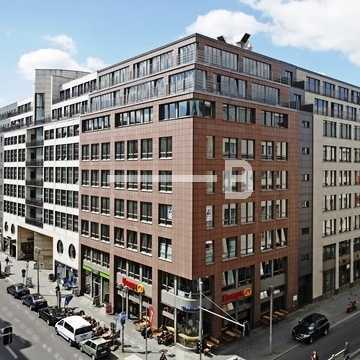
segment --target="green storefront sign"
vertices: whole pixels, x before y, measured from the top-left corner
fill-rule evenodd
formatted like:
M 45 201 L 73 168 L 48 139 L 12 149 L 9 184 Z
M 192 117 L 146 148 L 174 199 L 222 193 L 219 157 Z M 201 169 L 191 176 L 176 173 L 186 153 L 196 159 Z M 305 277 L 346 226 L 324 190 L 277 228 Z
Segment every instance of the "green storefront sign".
M 100 271 L 96 269 L 94 269 L 87 265 L 83 264 L 83 269 L 89 272 L 92 272 L 94 274 L 99 275 L 104 278 L 108 280 L 110 279 L 110 275 L 109 273 Z

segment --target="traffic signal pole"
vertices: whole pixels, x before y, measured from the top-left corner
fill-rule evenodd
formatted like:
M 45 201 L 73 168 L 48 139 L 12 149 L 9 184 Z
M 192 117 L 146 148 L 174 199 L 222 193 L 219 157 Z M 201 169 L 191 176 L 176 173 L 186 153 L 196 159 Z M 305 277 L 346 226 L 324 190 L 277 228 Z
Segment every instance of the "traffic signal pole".
M 203 314 L 202 309 L 203 311 L 202 302 L 203 283 L 203 282 L 201 278 L 199 278 L 199 349 L 199 359 L 201 360 L 202 358 L 202 343 L 203 343 L 202 339 L 203 335 Z

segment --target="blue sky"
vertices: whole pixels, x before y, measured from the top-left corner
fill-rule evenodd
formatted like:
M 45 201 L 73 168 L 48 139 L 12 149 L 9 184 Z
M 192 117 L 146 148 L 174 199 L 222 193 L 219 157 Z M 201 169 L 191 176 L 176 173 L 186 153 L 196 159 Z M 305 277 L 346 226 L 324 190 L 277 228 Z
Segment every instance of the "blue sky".
M 356 84 L 360 84 L 360 57 L 356 49 L 358 29 L 358 20 L 353 22 L 353 29 L 344 28 L 343 33 L 339 35 L 332 29 L 341 18 L 344 6 L 341 0 L 156 0 L 64 0 L 58 1 L 22 0 L 2 1 L 0 16 L 0 106 L 31 94 L 32 83 L 26 73 L 36 63 L 47 64 L 46 60 L 38 59 L 43 55 L 38 49 L 59 49 L 59 44 L 54 44 L 48 38 L 63 34 L 72 39 L 76 46 L 72 50 L 61 48 L 62 53 L 66 58 L 67 63 L 75 62 L 80 66 L 87 66 L 89 57 L 96 58 L 95 64 L 110 64 L 171 41 L 194 29 L 213 36 L 224 33 L 230 38 L 237 38 L 245 31 L 253 32 L 252 43 L 257 52 L 263 53 Z M 329 15 L 324 22 L 318 20 L 317 15 L 309 16 L 309 5 L 316 12 L 320 3 L 328 3 Z M 359 6 L 354 4 L 355 8 L 350 15 L 359 18 Z M 344 13 L 344 26 L 352 20 L 348 13 Z M 213 10 L 225 9 L 227 13 L 217 13 Z M 58 60 L 52 58 L 49 64 L 53 64 Z M 321 48 L 321 51 L 313 50 L 314 47 Z M 54 56 L 55 52 L 50 52 L 48 56 Z M 21 57 L 29 54 L 19 63 Z M 289 7 L 287 3 L 292 3 L 294 7 Z M 305 4 L 299 8 L 299 2 Z M 216 24 L 212 24 L 215 16 Z

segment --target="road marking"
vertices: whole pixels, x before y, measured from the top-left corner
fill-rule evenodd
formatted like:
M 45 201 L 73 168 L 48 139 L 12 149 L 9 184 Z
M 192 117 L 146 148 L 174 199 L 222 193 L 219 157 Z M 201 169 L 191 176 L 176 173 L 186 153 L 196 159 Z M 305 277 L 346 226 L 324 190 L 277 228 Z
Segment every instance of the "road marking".
M 8 346 L 6 347 L 9 352 L 14 359 L 18 359 L 18 357 L 16 353 L 11 349 L 12 348 Z

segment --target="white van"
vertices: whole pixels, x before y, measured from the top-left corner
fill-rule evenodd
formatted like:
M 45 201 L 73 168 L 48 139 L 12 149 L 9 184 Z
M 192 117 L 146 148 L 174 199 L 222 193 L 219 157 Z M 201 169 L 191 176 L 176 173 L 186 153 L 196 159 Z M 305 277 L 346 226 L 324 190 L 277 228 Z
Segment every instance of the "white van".
M 71 346 L 76 345 L 85 340 L 93 338 L 93 332 L 90 323 L 85 320 L 80 316 L 71 316 L 58 321 L 55 325 L 55 330 L 56 334 L 61 336 L 70 343 Z

